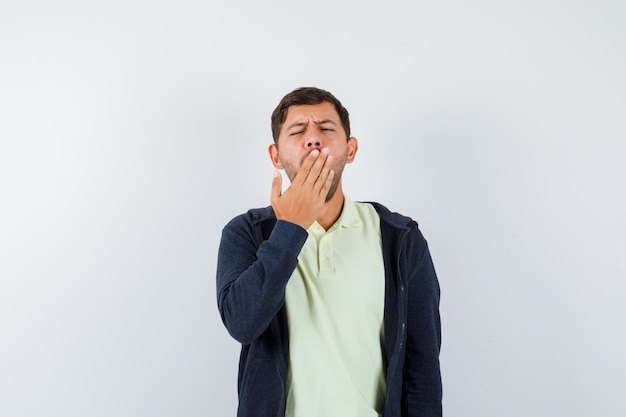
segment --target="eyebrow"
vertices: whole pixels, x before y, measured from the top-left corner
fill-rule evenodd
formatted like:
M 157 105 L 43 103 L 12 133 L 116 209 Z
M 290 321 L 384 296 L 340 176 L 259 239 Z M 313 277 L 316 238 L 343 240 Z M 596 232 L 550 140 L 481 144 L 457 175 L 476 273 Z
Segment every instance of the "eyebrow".
M 336 126 L 337 124 L 333 121 L 329 119 L 324 119 L 319 121 L 313 122 L 317 125 L 325 124 L 329 124 L 329 123 Z M 287 126 L 287 130 L 291 129 L 291 128 L 304 126 L 308 124 L 308 122 L 297 122 Z

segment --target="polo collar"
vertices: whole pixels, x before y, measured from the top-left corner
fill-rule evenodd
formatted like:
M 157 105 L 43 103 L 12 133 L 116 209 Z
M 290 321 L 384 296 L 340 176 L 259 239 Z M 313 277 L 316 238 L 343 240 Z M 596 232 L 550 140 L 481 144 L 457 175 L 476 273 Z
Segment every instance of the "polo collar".
M 361 226 L 363 222 L 360 217 L 355 203 L 345 195 L 344 198 L 344 202 L 340 216 L 334 224 L 326 231 L 321 227 L 317 221 L 316 221 L 310 226 L 309 231 L 314 231 L 327 233 L 345 228 L 352 228 Z
M 344 195 L 344 202 L 342 212 L 339 218 L 336 222 L 331 229 L 358 227 L 362 225 L 362 221 L 358 213 L 357 208 L 355 204 L 351 199 Z

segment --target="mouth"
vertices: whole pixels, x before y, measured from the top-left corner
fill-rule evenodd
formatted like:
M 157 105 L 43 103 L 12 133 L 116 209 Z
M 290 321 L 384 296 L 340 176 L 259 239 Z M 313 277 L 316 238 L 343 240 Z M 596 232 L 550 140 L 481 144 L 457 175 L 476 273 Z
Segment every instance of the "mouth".
M 317 149 L 321 154 L 321 149 L 316 148 L 312 148 L 304 155 L 300 162 L 299 168 L 301 168 L 305 160 L 308 158 L 312 151 Z

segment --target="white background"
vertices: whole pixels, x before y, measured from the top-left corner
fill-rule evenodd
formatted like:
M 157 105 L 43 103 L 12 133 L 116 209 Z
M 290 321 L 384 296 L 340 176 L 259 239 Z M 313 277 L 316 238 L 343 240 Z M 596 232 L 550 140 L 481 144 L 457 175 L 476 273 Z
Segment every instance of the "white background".
M 0 413 L 1 417 L 46 416 L 235 416 L 238 347 L 222 326 L 215 303 L 215 263 L 221 229 L 229 219 L 251 207 L 267 206 L 273 169 L 266 150 L 271 141 L 269 115 L 282 96 L 296 87 L 312 85 L 331 90 L 352 113 L 353 134 L 361 140 L 357 160 L 343 172 L 346 192 L 353 200 L 376 200 L 416 219 L 429 241 L 442 288 L 444 411 L 448 417 L 605 416 L 626 415 L 623 393 L 626 386 L 626 191 L 626 3 L 620 0 L 334 1 L 54 1 L 0 0 Z

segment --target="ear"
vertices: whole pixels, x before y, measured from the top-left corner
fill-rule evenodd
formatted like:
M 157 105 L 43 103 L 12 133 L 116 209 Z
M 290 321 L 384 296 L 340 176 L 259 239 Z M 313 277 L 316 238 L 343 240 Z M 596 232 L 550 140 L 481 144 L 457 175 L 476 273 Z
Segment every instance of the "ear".
M 348 138 L 348 155 L 346 161 L 346 163 L 351 163 L 354 161 L 356 154 L 358 150 L 358 142 L 357 138 L 353 137 L 349 137 L 351 138 Z
M 277 169 L 283 169 L 283 167 L 279 159 L 278 148 L 276 144 L 271 144 L 268 148 L 268 149 L 273 166 Z

